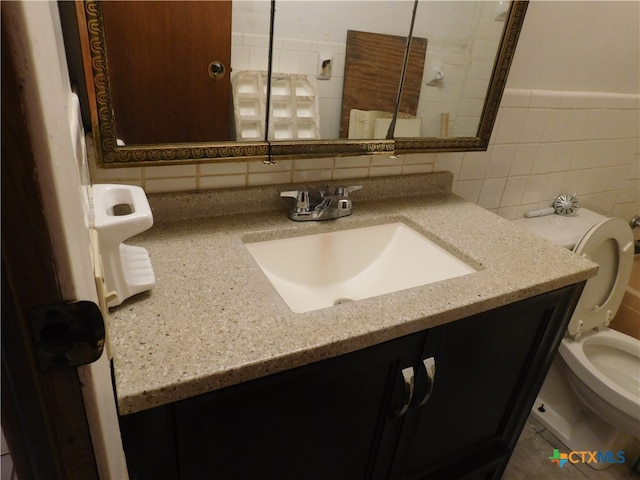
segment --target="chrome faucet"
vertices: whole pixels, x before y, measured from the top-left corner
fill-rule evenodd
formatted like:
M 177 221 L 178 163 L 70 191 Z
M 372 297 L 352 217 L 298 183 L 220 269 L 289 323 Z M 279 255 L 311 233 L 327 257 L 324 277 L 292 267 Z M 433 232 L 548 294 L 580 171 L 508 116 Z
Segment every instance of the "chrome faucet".
M 295 199 L 295 205 L 288 212 L 288 217 L 295 221 L 315 221 L 333 219 L 346 216 L 351 215 L 352 211 L 352 201 L 349 195 L 353 192 L 364 188 L 360 185 L 356 186 L 342 187 L 336 187 L 334 193 L 330 194 L 325 191 L 313 191 L 305 190 L 285 191 L 280 193 L 281 198 L 291 198 Z

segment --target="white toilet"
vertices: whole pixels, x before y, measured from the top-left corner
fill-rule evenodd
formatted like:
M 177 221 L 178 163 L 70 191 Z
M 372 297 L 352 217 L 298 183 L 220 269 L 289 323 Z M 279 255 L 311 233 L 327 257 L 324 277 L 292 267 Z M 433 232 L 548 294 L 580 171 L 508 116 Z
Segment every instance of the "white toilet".
M 607 327 L 619 307 L 630 277 L 634 253 L 634 238 L 629 225 L 620 218 L 608 218 L 583 208 L 571 216 L 551 215 L 514 220 L 517 224 L 581 255 L 585 255 L 600 266 L 598 274 L 587 282 L 550 370 L 532 410 L 532 415 L 554 434 L 572 451 L 620 451 L 632 437 L 640 439 L 640 340 Z M 595 469 L 605 469 L 610 463 L 589 463 Z

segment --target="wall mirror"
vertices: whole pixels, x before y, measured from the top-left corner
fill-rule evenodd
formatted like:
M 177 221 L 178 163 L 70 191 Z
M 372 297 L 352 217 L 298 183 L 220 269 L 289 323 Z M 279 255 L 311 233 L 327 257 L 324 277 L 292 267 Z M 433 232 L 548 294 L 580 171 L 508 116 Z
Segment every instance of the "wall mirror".
M 295 154 L 313 153 L 326 146 L 328 152 L 349 153 L 349 148 L 361 149 L 367 145 L 374 150 L 384 149 L 387 131 L 373 133 L 373 121 L 367 122 L 366 115 L 380 114 L 389 123 L 395 111 L 401 79 L 404 56 L 414 3 L 410 1 L 324 1 L 277 0 L 273 36 L 273 50 L 269 129 L 269 139 L 276 150 L 290 149 Z M 422 75 L 422 64 L 426 54 L 422 50 L 422 55 L 412 56 Z
M 524 1 L 420 1 L 417 6 L 413 33 L 415 37 L 428 36 L 429 40 L 420 91 L 417 112 L 417 120 L 398 120 L 394 134 L 397 152 L 414 151 L 462 151 L 485 150 L 488 144 L 528 3 Z M 412 123 L 409 129 L 404 123 Z
M 400 106 L 413 101 L 416 106 L 407 113 L 400 110 L 392 140 L 379 134 L 389 122 L 387 107 L 356 103 L 345 112 L 342 105 L 351 105 L 346 89 L 365 91 L 364 98 L 382 97 L 374 93 L 384 80 L 395 91 L 401 86 L 388 78 L 385 44 L 373 43 L 367 35 L 381 36 L 384 41 L 394 37 L 405 47 L 415 4 L 413 0 L 377 1 L 276 0 L 274 9 L 268 0 L 243 0 L 207 2 L 166 2 L 176 4 L 219 4 L 227 9 L 231 18 L 216 13 L 220 28 L 207 30 L 223 31 L 230 47 L 207 57 L 204 74 L 211 91 L 223 84 L 231 93 L 224 98 L 201 101 L 203 96 L 190 94 L 196 86 L 182 86 L 181 102 L 170 102 L 176 109 L 191 96 L 211 119 L 190 124 L 196 116 L 179 110 L 131 122 L 134 126 L 144 121 L 154 127 L 165 116 L 186 127 L 189 138 L 172 129 L 172 135 L 133 136 L 127 132 L 127 123 L 135 114 L 119 114 L 129 103 L 119 109 L 114 93 L 123 91 L 119 83 L 134 85 L 142 60 L 133 60 L 132 45 L 118 29 L 132 29 L 127 23 L 132 16 L 93 0 L 76 3 L 87 79 L 89 84 L 92 127 L 100 167 L 140 166 L 140 162 L 164 164 L 280 158 L 402 152 L 486 150 L 528 2 L 418 0 L 414 28 L 409 65 L 413 66 L 416 88 L 403 88 Z M 156 84 L 163 85 L 161 73 L 193 83 L 186 66 L 176 67 L 168 60 L 146 60 Z M 375 73 L 369 88 L 361 81 L 355 89 L 345 83 L 345 70 L 349 69 L 348 78 L 355 78 L 361 51 L 374 51 L 373 59 L 364 60 Z M 200 41 L 194 37 L 195 25 L 185 34 L 174 32 L 164 35 L 169 43 L 182 36 L 187 45 L 178 56 L 188 59 L 196 44 L 219 44 L 217 40 Z M 120 98 L 147 98 L 151 105 L 159 104 L 170 97 L 155 92 L 148 81 Z M 127 68 L 111 73 L 117 62 L 110 60 L 118 47 L 125 51 L 117 56 L 129 62 Z M 217 131 L 214 119 L 226 118 L 227 130 Z M 156 20 L 160 33 L 169 31 L 165 19 Z M 266 75 L 271 57 L 272 83 Z M 180 8 L 185 23 L 190 9 Z M 355 118 L 350 129 L 344 118 Z M 265 105 L 267 89 L 273 101 Z M 107 4 L 130 4 L 136 2 L 103 2 Z M 401 64 L 403 53 L 392 58 Z M 140 58 L 150 58 L 153 52 L 149 51 Z M 267 126 L 265 109 L 269 110 Z M 365 71 L 364 78 L 373 76 Z

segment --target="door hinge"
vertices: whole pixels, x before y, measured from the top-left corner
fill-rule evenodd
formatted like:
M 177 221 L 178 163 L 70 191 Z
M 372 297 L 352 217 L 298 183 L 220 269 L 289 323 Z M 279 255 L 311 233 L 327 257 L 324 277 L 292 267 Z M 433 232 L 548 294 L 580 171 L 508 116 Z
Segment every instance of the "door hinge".
M 38 361 L 42 370 L 49 371 L 82 365 L 94 362 L 101 356 L 105 341 L 105 325 L 100 309 L 96 304 L 90 301 L 79 301 L 68 303 L 35 307 L 29 313 L 29 321 L 33 340 Z

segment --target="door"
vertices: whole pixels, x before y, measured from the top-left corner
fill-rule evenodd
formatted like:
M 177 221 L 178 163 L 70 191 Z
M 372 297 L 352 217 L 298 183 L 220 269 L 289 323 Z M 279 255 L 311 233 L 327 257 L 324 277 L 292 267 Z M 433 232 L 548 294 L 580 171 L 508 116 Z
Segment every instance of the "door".
M 14 465 L 19 478 L 92 479 L 98 478 L 78 375 L 75 368 L 45 373 L 38 367 L 29 328 L 28 311 L 35 306 L 58 303 L 63 301 L 58 280 L 47 223 L 43 212 L 31 137 L 26 117 L 15 62 L 14 38 L 7 35 L 8 7 L 3 6 L 2 15 L 2 283 L 2 424 L 10 449 Z
M 232 140 L 232 106 L 230 78 L 232 1 L 102 1 L 110 84 L 116 122 L 116 135 L 127 144 L 141 144 L 224 141 Z M 208 65 L 218 60 L 227 69 L 220 79 L 211 78 Z
M 67 301 L 97 299 L 88 244 L 88 233 L 83 216 L 79 177 L 67 115 L 70 86 L 64 57 L 57 5 L 53 2 L 10 2 L 2 6 L 2 345 L 2 423 L 18 478 L 75 479 L 127 479 L 115 411 L 115 405 L 108 364 L 104 354 L 98 362 L 84 367 L 45 372 L 37 366 L 29 325 L 29 312 L 32 307 Z

